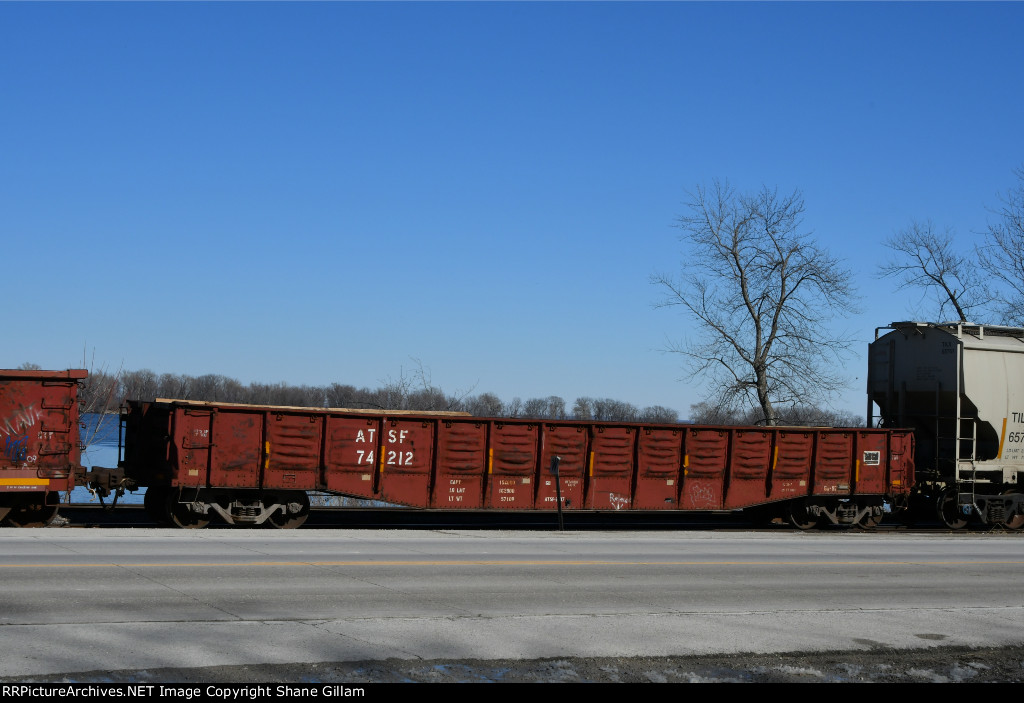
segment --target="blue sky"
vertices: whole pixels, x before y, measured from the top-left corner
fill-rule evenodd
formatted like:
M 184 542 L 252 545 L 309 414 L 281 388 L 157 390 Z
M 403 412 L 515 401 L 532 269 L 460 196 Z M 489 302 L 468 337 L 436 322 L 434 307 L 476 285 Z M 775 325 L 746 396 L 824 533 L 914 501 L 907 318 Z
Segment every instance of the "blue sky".
M 515 396 L 609 397 L 686 412 L 705 393 L 682 378 L 681 358 L 660 351 L 690 330 L 686 317 L 652 306 L 661 296 L 648 277 L 676 268 L 683 254 L 674 222 L 685 210 L 686 190 L 720 177 L 744 191 L 770 186 L 804 193 L 807 228 L 856 272 L 863 312 L 836 324 L 862 338 L 849 362 L 850 388 L 836 405 L 864 412 L 864 348 L 877 326 L 914 316 L 917 298 L 874 276 L 887 237 L 916 217 L 951 227 L 969 247 L 1024 159 L 1024 3 L 56 3 L 0 3 L 0 238 L 4 242 L 7 326 L 0 338 L 0 366 L 34 362 L 48 368 L 95 366 L 192 374 L 219 373 L 247 381 L 375 385 L 421 362 L 441 388 Z

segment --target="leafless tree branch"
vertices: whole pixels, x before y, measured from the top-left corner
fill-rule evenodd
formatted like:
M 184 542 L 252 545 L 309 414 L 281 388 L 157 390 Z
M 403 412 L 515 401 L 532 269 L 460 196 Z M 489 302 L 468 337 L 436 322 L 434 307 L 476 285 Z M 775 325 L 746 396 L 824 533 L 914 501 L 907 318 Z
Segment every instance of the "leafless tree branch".
M 776 404 L 801 405 L 827 399 L 846 384 L 836 360 L 844 358 L 852 341 L 848 336 L 831 332 L 833 318 L 853 312 L 856 300 L 852 275 L 840 262 L 803 230 L 804 201 L 798 190 L 786 196 L 766 187 L 753 194 L 740 194 L 727 183 L 715 181 L 710 188 L 699 186 L 689 195 L 688 212 L 677 220 L 685 247 L 685 262 L 679 275 L 656 274 L 651 280 L 666 293 L 657 307 L 680 307 L 696 324 L 695 332 L 669 345 L 669 350 L 684 355 L 690 377 L 709 381 L 717 388 L 717 402 L 730 409 L 746 405 L 759 408 L 765 424 L 777 424 Z
M 983 269 L 1006 288 L 997 305 L 1006 324 L 1024 325 L 1024 165 L 1014 171 L 1017 181 L 1000 199 L 1001 205 L 992 212 L 998 219 L 989 225 L 982 244 L 977 249 L 977 254 Z
M 915 221 L 889 238 L 885 243 L 895 256 L 879 268 L 879 276 L 898 279 L 898 289 L 918 289 L 937 306 L 932 313 L 925 313 L 925 318 L 945 320 L 951 308 L 959 321 L 982 321 L 977 317 L 984 315 L 992 297 L 975 261 L 956 250 L 953 232 L 948 228 L 939 233 L 930 220 L 923 222 Z

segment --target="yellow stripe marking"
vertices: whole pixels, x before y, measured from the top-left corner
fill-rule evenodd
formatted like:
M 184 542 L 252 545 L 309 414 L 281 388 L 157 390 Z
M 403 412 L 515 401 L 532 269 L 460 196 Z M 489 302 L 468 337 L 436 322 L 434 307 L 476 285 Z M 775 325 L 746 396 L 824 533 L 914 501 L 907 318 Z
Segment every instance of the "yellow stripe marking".
M 0 479 L 0 486 L 48 486 L 50 483 L 50 479 L 30 478 L 11 478 L 9 479 Z
M 858 458 L 855 462 L 855 471 L 854 482 L 859 484 L 859 471 L 861 462 Z
M 365 566 L 646 566 L 845 566 L 933 566 L 1022 565 L 1024 560 L 927 560 L 860 561 L 852 560 L 814 561 L 618 561 L 596 560 L 414 560 L 407 561 L 385 560 L 360 560 L 356 561 L 283 561 L 215 562 L 197 563 L 193 562 L 137 563 L 108 562 L 83 564 L 56 563 L 52 564 L 3 564 L 0 568 L 107 568 L 111 567 L 138 568 L 225 567 L 286 567 L 293 568 L 297 566 L 322 567 L 342 566 L 346 567 Z
M 775 472 L 778 460 L 778 456 L 779 450 L 777 446 L 774 449 L 773 461 L 772 462 L 772 467 L 771 469 L 773 473 Z
M 591 450 L 589 460 L 589 477 L 593 477 L 594 456 L 594 452 Z
M 493 448 L 488 448 L 488 475 L 492 474 L 493 470 Z
M 1004 417 L 1002 424 L 1002 429 L 1001 431 L 997 458 L 1001 459 L 1002 457 L 1004 441 L 1006 433 L 1007 418 Z
M 265 452 L 264 465 L 263 467 L 266 471 L 269 467 L 269 462 L 271 450 L 271 446 L 269 441 L 265 441 Z

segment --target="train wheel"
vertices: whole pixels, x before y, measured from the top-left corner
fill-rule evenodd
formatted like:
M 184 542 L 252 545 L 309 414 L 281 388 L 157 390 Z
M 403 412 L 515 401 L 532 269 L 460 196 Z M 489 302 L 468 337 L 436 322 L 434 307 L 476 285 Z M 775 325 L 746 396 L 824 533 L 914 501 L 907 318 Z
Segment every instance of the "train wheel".
M 310 511 L 310 504 L 308 494 L 303 491 L 296 491 L 275 498 L 285 504 L 286 512 L 275 511 L 269 518 L 267 522 L 273 526 L 282 529 L 292 529 L 300 527 L 308 518 Z
M 802 530 L 809 530 L 815 528 L 818 524 L 818 518 L 810 513 L 807 509 L 806 501 L 796 500 L 790 503 L 788 513 L 788 520 L 793 527 Z
M 962 514 L 959 507 L 958 493 L 955 489 L 944 491 L 939 497 L 937 503 L 937 513 L 941 522 L 949 528 L 955 530 L 963 529 L 967 525 L 968 521 Z
M 178 496 L 172 492 L 165 501 L 166 513 L 172 525 L 180 528 L 189 529 L 200 529 L 206 527 L 210 521 L 206 515 L 193 511 L 191 507 L 192 503 L 184 503 L 178 502 Z
M 882 521 L 884 517 L 884 513 L 878 514 L 868 513 L 857 523 L 857 527 L 864 530 L 871 530 L 877 527 Z
M 1016 513 L 1008 520 L 1004 521 L 1003 526 L 1008 529 L 1016 531 L 1024 528 L 1024 513 Z M 1003 495 L 1016 495 L 1020 492 L 1010 489 L 1003 492 Z

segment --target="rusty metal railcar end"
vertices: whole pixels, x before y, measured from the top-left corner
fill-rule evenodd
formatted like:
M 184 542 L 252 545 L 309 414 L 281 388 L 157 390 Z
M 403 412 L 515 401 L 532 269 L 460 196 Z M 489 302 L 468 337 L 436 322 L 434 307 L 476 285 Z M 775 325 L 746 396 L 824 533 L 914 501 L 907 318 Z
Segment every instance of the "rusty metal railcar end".
M 56 514 L 61 492 L 71 490 L 84 473 L 80 457 L 78 383 L 87 377 L 86 370 L 74 369 L 64 371 L 0 370 L 0 520 L 10 526 L 41 526 L 47 524 Z

